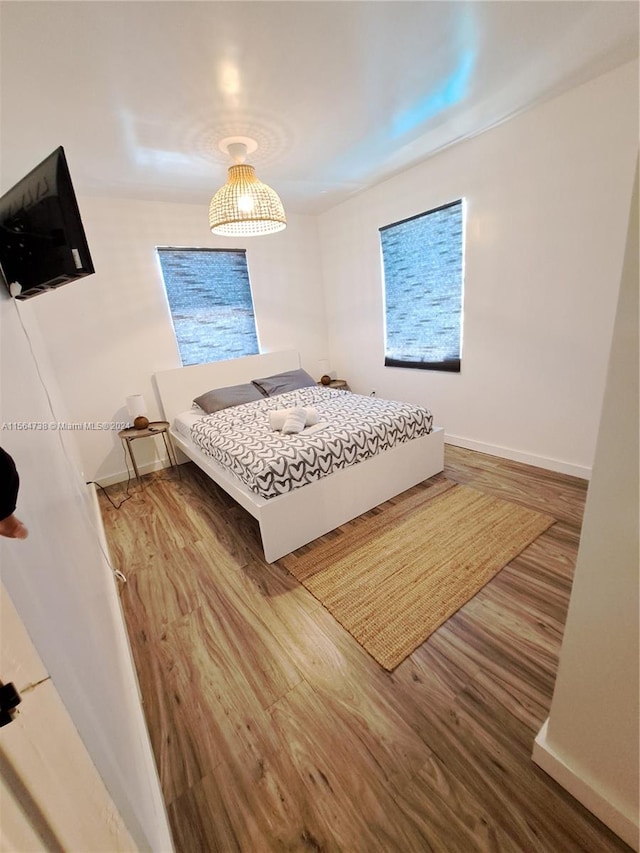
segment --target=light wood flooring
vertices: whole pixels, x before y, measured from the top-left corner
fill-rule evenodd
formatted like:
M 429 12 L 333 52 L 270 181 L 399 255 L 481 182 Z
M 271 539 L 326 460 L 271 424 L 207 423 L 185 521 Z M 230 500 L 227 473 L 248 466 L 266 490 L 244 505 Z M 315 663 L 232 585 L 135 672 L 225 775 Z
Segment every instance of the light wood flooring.
M 531 762 L 532 741 L 549 710 L 576 555 L 586 490 L 584 481 L 454 447 L 447 447 L 445 477 L 552 514 L 558 521 L 392 673 L 385 672 L 289 573 L 263 561 L 256 523 L 190 463 L 181 467 L 182 480 L 167 472 L 145 478 L 146 488 L 115 511 L 102 495 L 101 504 L 114 565 L 129 577 L 120 592 L 177 853 L 202 851 L 388 853 L 511 851 L 543 853 L 626 851 L 630 849 Z M 122 491 L 117 485 L 108 490 L 116 502 Z

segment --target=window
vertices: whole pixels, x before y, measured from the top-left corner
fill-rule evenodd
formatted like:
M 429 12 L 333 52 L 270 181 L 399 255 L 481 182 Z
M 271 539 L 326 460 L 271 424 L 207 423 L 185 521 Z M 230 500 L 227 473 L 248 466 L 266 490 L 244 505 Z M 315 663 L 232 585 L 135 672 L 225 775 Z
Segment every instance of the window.
M 380 228 L 384 276 L 385 318 L 385 365 L 391 366 L 460 372 L 463 274 L 463 202 L 459 200 L 411 218 Z
M 183 366 L 239 357 L 259 352 L 251 291 L 245 250 L 228 250 L 161 247 L 157 249 L 176 336 Z

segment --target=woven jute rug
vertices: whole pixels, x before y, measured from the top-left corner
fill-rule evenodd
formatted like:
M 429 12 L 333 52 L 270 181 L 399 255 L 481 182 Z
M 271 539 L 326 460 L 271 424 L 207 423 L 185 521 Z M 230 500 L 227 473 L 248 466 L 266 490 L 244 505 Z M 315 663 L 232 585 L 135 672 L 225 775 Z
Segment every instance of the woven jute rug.
M 409 500 L 382 510 L 377 515 L 350 525 L 344 532 L 332 539 L 310 546 L 306 552 L 286 556 L 281 562 L 331 613 L 356 640 L 387 670 L 392 670 L 431 635 L 442 623 L 466 603 L 507 564 L 555 522 L 554 518 L 444 479 Z

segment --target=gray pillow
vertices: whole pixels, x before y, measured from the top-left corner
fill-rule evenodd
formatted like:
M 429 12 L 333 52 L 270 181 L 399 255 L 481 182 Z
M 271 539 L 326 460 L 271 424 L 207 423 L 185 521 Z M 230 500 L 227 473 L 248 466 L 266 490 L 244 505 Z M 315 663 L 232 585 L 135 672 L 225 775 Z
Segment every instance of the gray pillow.
M 303 369 L 299 368 L 259 379 L 254 379 L 253 384 L 262 391 L 263 394 L 271 397 L 283 393 L 303 388 L 317 385 L 316 381 Z
M 194 403 L 206 412 L 210 414 L 226 408 L 231 407 L 258 400 L 263 399 L 265 395 L 261 392 L 259 388 L 252 383 L 224 387 L 211 390 L 194 399 Z

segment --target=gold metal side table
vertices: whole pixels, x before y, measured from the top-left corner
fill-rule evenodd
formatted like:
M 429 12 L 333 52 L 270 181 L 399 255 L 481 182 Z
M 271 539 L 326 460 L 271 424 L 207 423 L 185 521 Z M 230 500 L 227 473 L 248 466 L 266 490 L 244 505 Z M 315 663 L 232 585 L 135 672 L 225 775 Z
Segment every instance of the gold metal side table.
M 122 442 L 126 447 L 139 485 L 143 486 L 133 451 L 132 443 L 135 439 L 154 437 L 160 435 L 162 436 L 169 461 L 171 467 L 179 472 L 179 468 L 174 450 L 169 433 L 169 422 L 165 421 L 155 421 L 149 423 L 148 427 L 141 429 L 137 429 L 132 427 L 121 430 L 118 434 Z
M 317 384 L 323 387 L 342 390 L 349 390 L 348 382 L 343 379 L 335 379 L 326 384 L 319 382 Z

